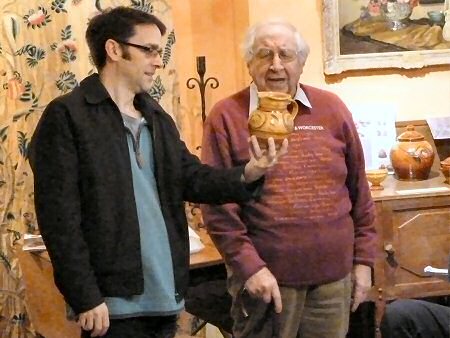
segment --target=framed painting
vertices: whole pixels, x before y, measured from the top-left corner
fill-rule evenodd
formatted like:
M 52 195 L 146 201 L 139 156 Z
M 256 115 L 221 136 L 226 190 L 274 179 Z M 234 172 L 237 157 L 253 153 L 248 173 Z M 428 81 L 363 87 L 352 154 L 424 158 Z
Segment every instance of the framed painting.
M 347 70 L 382 68 L 420 68 L 431 65 L 450 64 L 450 0 L 433 0 L 432 2 L 423 0 L 323 0 L 323 58 L 325 74 L 338 74 Z

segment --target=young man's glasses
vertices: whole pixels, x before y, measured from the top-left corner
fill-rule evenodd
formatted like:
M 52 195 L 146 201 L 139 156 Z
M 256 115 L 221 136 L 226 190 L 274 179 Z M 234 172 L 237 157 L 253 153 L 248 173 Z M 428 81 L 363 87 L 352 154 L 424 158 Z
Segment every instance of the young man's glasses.
M 151 57 L 162 56 L 163 51 L 160 47 L 156 45 L 146 46 L 132 43 L 125 41 L 120 40 L 116 40 L 118 43 L 129 46 L 137 48 L 144 52 L 145 55 Z
M 255 52 L 251 52 L 254 56 L 256 59 L 267 62 L 272 62 L 276 54 L 279 58 L 282 63 L 287 63 L 292 61 L 297 58 L 298 52 L 298 51 L 291 49 L 281 49 L 277 51 L 275 51 L 271 49 L 265 48 L 263 48 L 259 49 Z

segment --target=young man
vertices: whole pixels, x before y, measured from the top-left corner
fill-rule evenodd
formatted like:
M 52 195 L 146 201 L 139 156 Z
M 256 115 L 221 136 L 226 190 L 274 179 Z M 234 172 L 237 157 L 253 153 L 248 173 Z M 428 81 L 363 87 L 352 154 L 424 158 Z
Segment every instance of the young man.
M 248 137 L 247 121 L 249 114 L 257 108 L 257 91 L 276 91 L 290 94 L 299 104 L 299 113 L 294 121 L 295 131 L 290 137 L 289 154 L 281 160 L 276 170 L 268 170 L 260 199 L 239 205 L 202 206 L 203 216 L 213 240 L 224 257 L 229 270 L 229 290 L 233 298 L 234 337 L 272 337 L 275 329 L 279 329 L 279 338 L 342 338 L 346 336 L 351 300 L 354 311 L 364 299 L 371 284 L 371 269 L 375 253 L 374 206 L 365 176 L 362 148 L 350 112 L 334 94 L 298 83 L 310 49 L 292 24 L 278 20 L 264 22 L 249 29 L 244 44 L 246 62 L 253 82 L 250 86 L 216 104 L 209 115 L 205 125 L 202 150 L 202 157 L 205 162 L 216 167 L 229 168 L 249 159 L 244 146 Z M 280 317 L 270 315 L 272 305 Z
M 205 203 L 243 202 L 251 198 L 261 183 L 257 181 L 287 148 L 287 143 L 277 153 L 272 139 L 267 153 L 261 152 L 255 139 L 251 140 L 252 159 L 246 165 L 228 170 L 216 170 L 201 164 L 195 156 L 191 155 L 182 141 L 170 116 L 146 93 L 151 87 L 155 71 L 161 67 L 161 38 L 166 29 L 163 23 L 154 16 L 131 8 L 119 7 L 94 17 L 89 23 L 86 35 L 91 54 L 99 72 L 86 78 L 70 93 L 52 101 L 44 112 L 32 140 L 30 161 L 35 177 L 35 198 L 38 223 L 54 267 L 55 282 L 68 303 L 78 316 L 78 322 L 83 331 L 82 337 L 104 336 L 113 338 L 142 337 L 171 337 L 175 336 L 177 315 L 183 308 L 183 298 L 187 285 L 189 256 L 187 224 L 184 211 L 184 200 Z

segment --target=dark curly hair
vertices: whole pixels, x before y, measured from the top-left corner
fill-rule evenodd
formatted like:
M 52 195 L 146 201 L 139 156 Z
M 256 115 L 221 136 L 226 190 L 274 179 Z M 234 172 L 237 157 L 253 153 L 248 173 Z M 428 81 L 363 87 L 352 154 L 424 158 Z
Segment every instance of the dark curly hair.
M 99 71 L 106 65 L 106 56 L 105 43 L 109 39 L 126 41 L 135 34 L 135 28 L 137 25 L 150 24 L 156 25 L 163 36 L 166 31 L 166 26 L 154 15 L 135 9 L 123 6 L 119 6 L 101 13 L 90 20 L 87 28 L 85 37 L 94 63 Z

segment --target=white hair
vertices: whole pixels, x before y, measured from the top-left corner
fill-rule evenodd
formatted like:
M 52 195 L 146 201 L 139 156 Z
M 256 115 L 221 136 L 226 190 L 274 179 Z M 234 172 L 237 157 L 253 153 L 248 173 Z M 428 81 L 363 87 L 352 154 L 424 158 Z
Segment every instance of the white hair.
M 253 49 L 255 40 L 257 36 L 259 30 L 268 26 L 274 25 L 275 26 L 283 26 L 287 28 L 293 32 L 297 50 L 299 57 L 301 62 L 305 62 L 309 54 L 310 50 L 309 46 L 295 26 L 290 23 L 282 18 L 274 18 L 255 24 L 248 29 L 242 45 L 242 51 L 246 62 L 252 61 L 253 55 Z

